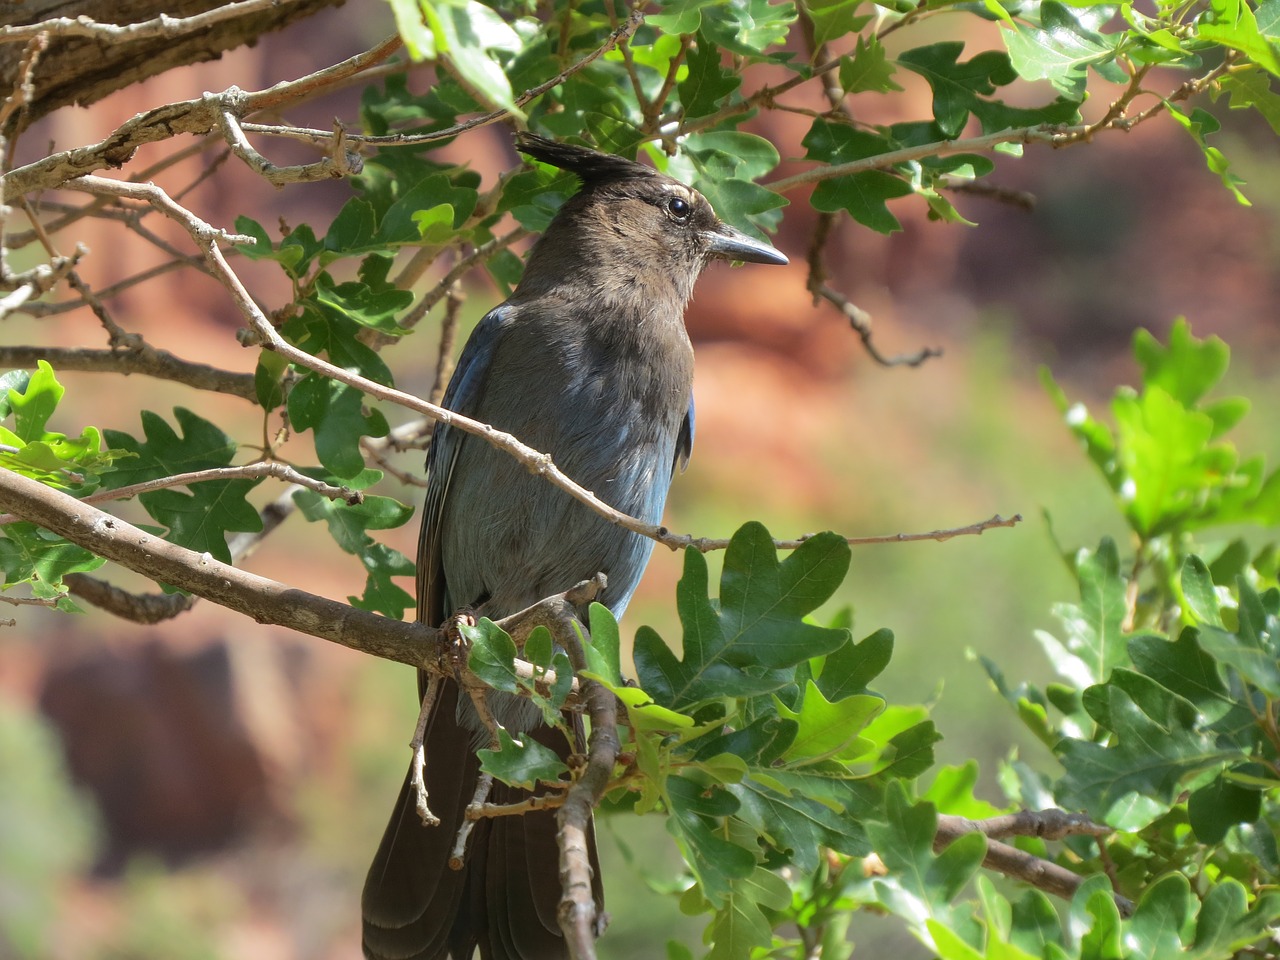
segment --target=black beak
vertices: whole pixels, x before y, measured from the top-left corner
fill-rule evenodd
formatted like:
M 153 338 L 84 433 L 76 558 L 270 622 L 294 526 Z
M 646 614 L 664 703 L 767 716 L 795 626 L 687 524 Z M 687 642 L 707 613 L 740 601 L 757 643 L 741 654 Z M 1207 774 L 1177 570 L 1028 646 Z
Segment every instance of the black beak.
M 705 233 L 708 243 L 708 251 L 711 256 L 731 260 L 767 264 L 784 265 L 789 263 L 788 257 L 767 243 L 757 240 L 738 230 L 725 224 L 721 223 L 712 231 Z

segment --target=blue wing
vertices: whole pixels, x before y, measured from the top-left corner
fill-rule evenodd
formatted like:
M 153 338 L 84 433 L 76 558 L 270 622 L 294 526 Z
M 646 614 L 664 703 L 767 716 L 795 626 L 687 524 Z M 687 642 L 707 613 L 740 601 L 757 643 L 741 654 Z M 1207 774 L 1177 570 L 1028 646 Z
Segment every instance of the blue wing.
M 686 415 L 681 425 L 677 440 L 673 473 L 677 467 L 682 471 L 687 467 L 691 454 L 694 441 L 695 429 L 695 407 L 694 398 L 691 393 Z
M 441 557 L 441 517 L 460 448 L 467 435 L 462 431 L 437 422 L 426 462 L 428 475 L 417 559 L 418 620 L 437 627 L 449 612 L 445 608 L 446 587 Z M 443 407 L 466 416 L 472 416 L 479 404 L 502 327 L 512 309 L 504 303 L 487 313 L 469 337 L 442 400 Z

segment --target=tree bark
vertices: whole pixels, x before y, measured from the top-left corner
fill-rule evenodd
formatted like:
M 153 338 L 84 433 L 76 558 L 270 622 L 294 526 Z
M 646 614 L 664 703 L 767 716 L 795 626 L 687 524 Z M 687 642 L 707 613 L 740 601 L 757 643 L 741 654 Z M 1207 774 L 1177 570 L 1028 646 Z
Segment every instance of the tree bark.
M 176 67 L 216 59 L 223 51 L 254 42 L 263 33 L 276 30 L 345 0 L 295 0 L 261 7 L 190 32 L 122 40 L 50 34 L 48 47 L 41 55 L 32 76 L 32 94 L 24 110 L 15 112 L 5 133 L 11 135 L 58 108 L 71 104 L 88 105 L 113 92 Z M 223 0 L 44 0 L 0 4 L 0 27 L 42 23 L 58 17 L 73 18 L 83 16 L 100 23 L 123 25 L 153 20 L 162 14 L 175 18 L 184 18 L 231 5 Z M 0 44 L 0 99 L 9 96 L 16 86 L 28 44 L 11 40 Z

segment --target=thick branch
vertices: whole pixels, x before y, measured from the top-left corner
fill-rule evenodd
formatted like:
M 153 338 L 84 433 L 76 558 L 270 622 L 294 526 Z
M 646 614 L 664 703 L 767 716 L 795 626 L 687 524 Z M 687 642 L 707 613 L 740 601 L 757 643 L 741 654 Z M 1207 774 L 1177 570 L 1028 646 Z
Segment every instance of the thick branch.
M 154 348 L 142 342 L 138 342 L 125 349 L 111 350 L 25 346 L 0 346 L 0 368 L 34 368 L 40 360 L 48 361 L 57 371 L 101 372 L 128 375 L 136 373 L 185 384 L 194 388 L 233 395 L 255 403 L 257 399 L 253 375 L 223 370 L 204 364 L 183 360 L 166 351 Z
M 169 139 L 179 134 L 203 135 L 220 129 L 222 112 L 229 110 L 239 117 L 279 106 L 312 93 L 316 88 L 341 81 L 384 60 L 401 47 L 400 37 L 391 37 L 370 50 L 333 66 L 294 81 L 283 82 L 265 90 L 247 93 L 236 88 L 197 99 L 170 103 L 132 118 L 99 143 L 56 153 L 10 172 L 3 177 L 3 200 L 8 203 L 33 190 L 57 187 L 69 180 L 106 168 L 123 166 L 141 145 Z
M 42 33 L 50 37 L 48 49 L 35 75 L 33 95 L 26 109 L 12 123 L 19 129 L 60 107 L 72 104 L 87 106 L 114 92 L 178 66 L 214 59 L 224 51 L 255 41 L 262 35 L 309 16 L 343 0 L 244 0 L 234 3 L 214 3 L 207 0 L 124 0 L 92 4 L 70 0 L 30 0 L 0 4 L 0 39 L 19 40 Z M 10 85 L 22 51 L 18 43 L 0 43 L 0 84 Z M 79 16 L 88 8 L 106 11 L 114 23 L 101 23 Z
M 262 577 L 168 542 L 52 488 L 8 470 L 0 469 L 0 510 L 14 514 L 133 571 L 184 590 L 265 623 L 281 625 L 367 653 L 417 667 L 429 667 L 439 632 L 424 625 L 396 621 Z
M 961 817 L 940 816 L 933 846 L 939 852 L 967 833 L 981 832 L 989 836 L 983 866 L 1065 899 L 1070 899 L 1086 878 L 1054 863 L 990 838 L 994 834 L 1040 836 L 1053 840 L 1072 833 L 1098 836 L 1109 831 L 1083 817 L 1056 810 L 1028 812 L 976 822 Z M 1134 903 L 1119 894 L 1113 894 L 1115 903 L 1122 916 L 1132 916 Z

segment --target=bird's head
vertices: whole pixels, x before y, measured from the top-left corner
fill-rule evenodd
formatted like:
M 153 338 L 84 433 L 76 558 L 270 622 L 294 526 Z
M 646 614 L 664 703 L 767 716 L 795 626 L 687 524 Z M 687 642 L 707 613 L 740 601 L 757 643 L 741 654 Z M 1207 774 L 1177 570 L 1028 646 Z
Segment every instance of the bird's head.
M 772 264 L 788 264 L 786 255 L 720 220 L 706 199 L 694 189 L 651 168 L 623 158 L 521 132 L 516 139 L 519 150 L 534 158 L 575 174 L 583 188 L 562 206 L 532 253 L 526 274 L 577 278 L 608 293 L 613 286 L 644 286 L 651 295 L 667 286 L 683 307 L 701 270 L 713 259 Z

